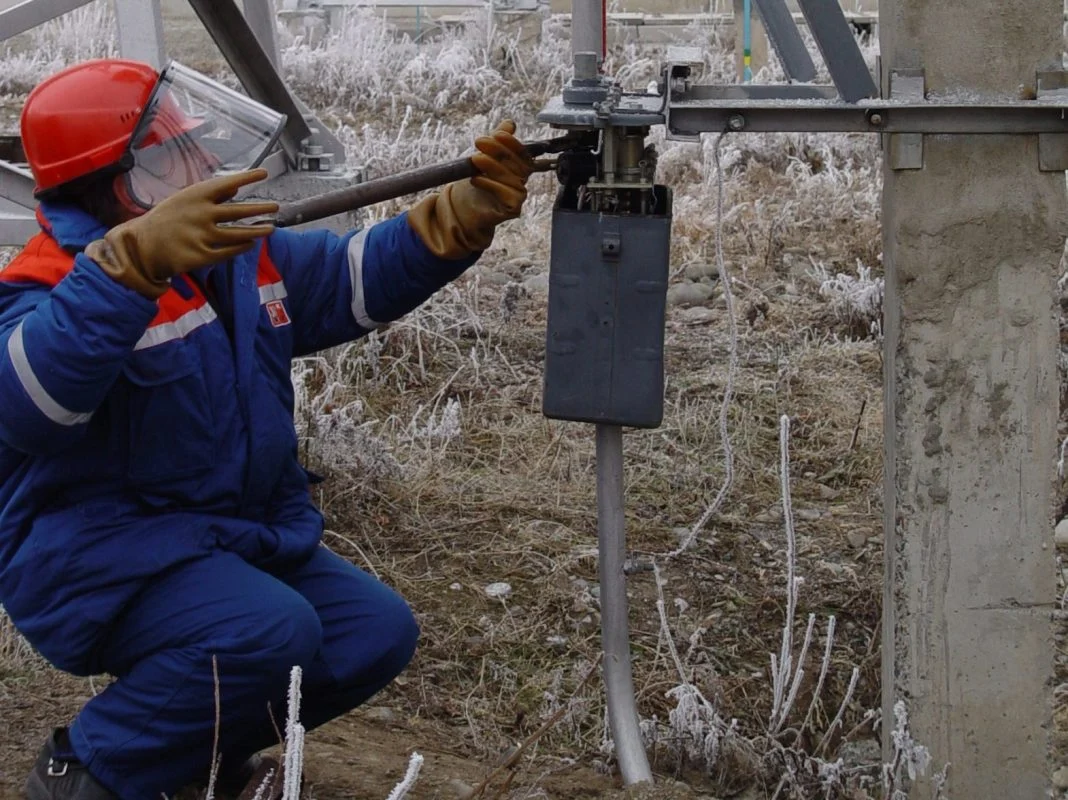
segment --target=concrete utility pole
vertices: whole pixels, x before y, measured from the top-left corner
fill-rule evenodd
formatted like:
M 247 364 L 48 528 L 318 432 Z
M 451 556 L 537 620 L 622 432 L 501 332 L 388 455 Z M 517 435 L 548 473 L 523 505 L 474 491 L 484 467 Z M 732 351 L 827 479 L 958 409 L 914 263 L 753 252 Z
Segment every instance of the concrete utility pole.
M 886 268 L 886 588 L 884 600 L 884 745 L 891 753 L 895 701 L 906 701 L 913 737 L 932 751 L 932 769 L 913 788 L 912 798 L 935 798 L 930 775 L 949 763 L 947 797 L 974 800 L 1047 797 L 1051 769 L 1046 759 L 1052 667 L 1051 615 L 1055 594 L 1051 507 L 1056 442 L 1058 333 L 1054 309 L 1057 268 L 1064 244 L 1066 197 L 1064 174 L 1039 172 L 1038 136 L 924 137 L 920 170 L 914 141 L 910 159 L 886 159 L 884 200 L 884 247 Z M 927 92 L 1016 96 L 1020 85 L 1034 88 L 1037 70 L 1061 68 L 1063 0 L 881 0 L 880 17 L 884 94 L 891 70 L 925 69 Z

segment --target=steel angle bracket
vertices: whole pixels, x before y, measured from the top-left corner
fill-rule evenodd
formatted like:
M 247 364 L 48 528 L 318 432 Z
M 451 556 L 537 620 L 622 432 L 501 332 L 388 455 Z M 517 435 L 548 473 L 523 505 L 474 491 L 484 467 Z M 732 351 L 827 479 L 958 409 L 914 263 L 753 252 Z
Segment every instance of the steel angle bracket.
M 1039 171 L 1050 172 L 1068 171 L 1068 134 L 1045 134 L 1039 134 Z M 1036 100 L 1041 103 L 1060 101 L 1068 106 L 1068 71 L 1062 70 L 1039 71 L 1036 76 Z
M 911 170 L 922 170 L 924 162 L 923 133 L 900 133 L 883 136 L 882 141 L 888 164 L 892 170 L 898 171 Z M 890 71 L 889 80 L 889 96 L 891 100 L 915 103 L 923 103 L 926 98 L 925 75 L 922 69 L 899 69 Z
M 676 133 L 670 116 L 671 98 L 678 95 L 685 95 L 692 91 L 695 79 L 699 78 L 704 69 L 704 56 L 700 48 L 692 47 L 668 47 L 660 89 L 666 100 L 664 104 L 664 119 L 669 139 L 681 141 L 700 142 L 700 132 L 687 133 L 681 132 Z

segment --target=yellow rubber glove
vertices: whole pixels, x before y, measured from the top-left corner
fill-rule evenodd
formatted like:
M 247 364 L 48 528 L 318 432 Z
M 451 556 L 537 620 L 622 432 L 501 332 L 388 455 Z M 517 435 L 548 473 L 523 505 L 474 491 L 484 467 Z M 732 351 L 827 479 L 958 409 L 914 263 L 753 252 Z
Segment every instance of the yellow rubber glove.
M 273 202 L 229 203 L 241 187 L 265 179 L 268 173 L 264 168 L 210 179 L 185 188 L 163 201 L 141 216 L 113 227 L 102 238 L 91 243 L 84 252 L 107 274 L 120 283 L 151 299 L 157 299 L 167 291 L 172 277 L 232 258 L 253 248 L 257 241 L 274 231 L 274 224 L 220 226 L 220 224 L 278 212 L 278 204 Z
M 457 260 L 487 249 L 492 242 L 495 230 L 500 223 L 519 216 L 527 195 L 526 182 L 536 166 L 522 143 L 513 135 L 516 129 L 515 122 L 506 119 L 491 135 L 477 138 L 475 145 L 477 152 L 471 159 L 479 174 L 473 178 L 449 184 L 440 191 L 424 199 L 408 212 L 408 222 L 428 249 L 441 259 Z

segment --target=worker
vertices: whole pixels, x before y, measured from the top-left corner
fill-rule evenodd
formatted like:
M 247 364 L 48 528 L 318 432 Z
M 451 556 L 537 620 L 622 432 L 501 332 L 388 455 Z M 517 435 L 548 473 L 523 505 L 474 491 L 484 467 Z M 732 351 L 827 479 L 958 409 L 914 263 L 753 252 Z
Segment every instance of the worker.
M 471 266 L 491 243 L 497 225 L 520 214 L 534 164 L 509 121 L 474 142 L 476 177 L 447 185 L 395 217 L 341 236 L 323 229 L 298 232 L 263 222 L 279 209 L 276 203 L 237 201 L 238 192 L 267 177 L 257 166 L 277 141 L 285 117 L 174 62 L 159 72 L 140 62 L 109 58 L 72 66 L 42 81 L 28 97 L 20 121 L 25 152 L 35 180 L 41 230 L 0 275 L 0 602 L 18 630 L 53 666 L 75 675 L 111 674 L 115 679 L 45 741 L 25 788 L 30 800 L 153 800 L 206 780 L 218 742 L 220 785 L 242 786 L 254 754 L 277 743 L 292 667 L 302 668 L 302 725 L 310 730 L 362 704 L 397 677 L 413 656 L 419 631 L 410 608 L 396 592 L 320 544 L 324 522 L 309 493 L 317 479 L 298 463 L 290 360 L 351 341 L 411 311 Z

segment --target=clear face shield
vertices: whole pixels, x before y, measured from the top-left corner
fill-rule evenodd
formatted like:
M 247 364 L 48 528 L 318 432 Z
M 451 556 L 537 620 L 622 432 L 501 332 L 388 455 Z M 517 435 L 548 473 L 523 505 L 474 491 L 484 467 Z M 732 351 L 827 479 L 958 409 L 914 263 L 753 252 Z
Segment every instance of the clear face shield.
M 176 62 L 171 62 L 162 72 L 133 133 L 127 156 L 130 167 L 125 174 L 126 189 L 132 201 L 148 210 L 177 191 L 215 175 L 243 171 L 257 167 L 275 144 L 286 121 L 285 116 Z

